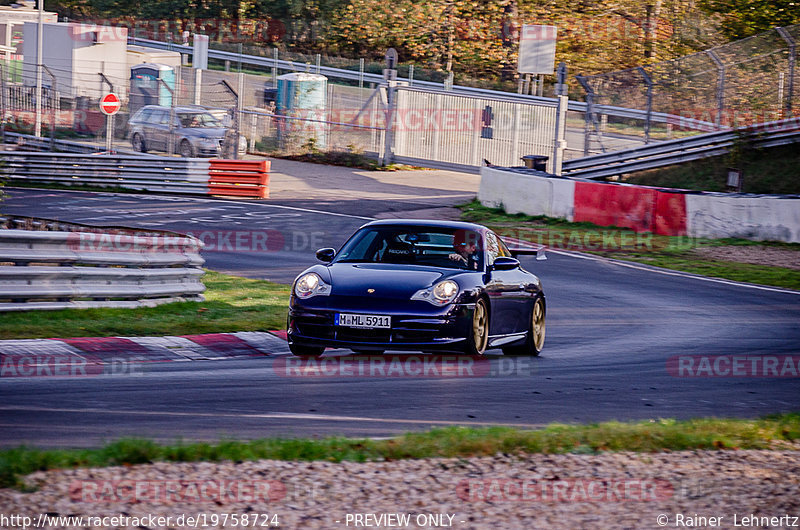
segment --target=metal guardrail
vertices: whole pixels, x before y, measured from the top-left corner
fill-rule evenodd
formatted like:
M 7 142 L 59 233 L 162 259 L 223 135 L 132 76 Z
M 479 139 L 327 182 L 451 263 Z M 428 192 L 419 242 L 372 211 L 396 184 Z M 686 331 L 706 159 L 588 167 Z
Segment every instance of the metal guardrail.
M 308 64 L 274 59 L 274 58 L 240 54 L 233 52 L 208 49 L 208 58 L 240 62 L 244 65 L 253 65 L 262 67 L 303 72 L 307 70 Z M 512 98 L 519 102 L 535 103 L 541 105 L 557 107 L 557 99 L 539 96 L 525 95 L 453 84 L 450 92 L 457 94 L 479 96 L 489 98 Z M 326 76 L 354 81 L 363 80 L 364 82 L 380 84 L 386 82 L 381 74 L 361 73 L 351 70 L 322 66 L 318 69 L 315 65 L 312 70 Z M 599 114 L 631 119 L 646 120 L 647 110 L 601 105 L 594 105 L 594 111 Z M 164 50 L 171 50 L 186 54 L 193 53 L 193 47 L 147 39 L 130 38 L 130 44 Z M 652 122 L 665 123 L 679 120 L 684 126 L 713 127 L 713 123 L 696 120 L 665 113 L 652 112 L 650 118 Z M 415 79 L 412 86 L 440 90 L 445 88 L 443 83 L 424 81 Z M 568 104 L 568 111 L 587 112 L 588 103 L 570 100 Z M 402 82 L 408 82 L 409 78 L 396 78 Z
M 14 311 L 42 309 L 89 308 L 127 308 L 152 306 L 174 301 L 202 301 L 205 288 L 201 280 L 204 262 L 199 253 L 203 245 L 195 238 L 169 232 L 138 232 L 132 229 L 102 229 L 27 218 L 18 222 L 14 219 L 0 218 L 0 266 L 0 311 Z M 9 226 L 21 226 L 34 229 L 16 229 Z
M 91 155 L 66 153 L 7 151 L 2 153 L 3 163 L 0 167 L 0 177 L 35 183 L 57 183 L 67 185 L 83 185 L 107 187 L 117 187 L 136 190 L 208 195 L 209 163 L 208 159 L 193 159 L 162 157 L 146 157 L 123 155 Z
M 51 142 L 50 138 L 5 131 L 4 135 L 7 142 L 10 140 L 25 148 L 31 148 L 40 149 L 44 151 L 50 150 L 51 146 Z M 57 150 L 61 152 L 74 153 L 96 153 L 104 151 L 104 147 L 96 143 L 90 142 L 82 142 L 60 139 L 54 141 Z M 141 153 L 126 149 L 115 149 L 116 154 L 125 154 L 134 155 L 140 157 L 156 157 L 159 156 L 148 153 Z
M 774 122 L 731 130 L 711 133 L 651 144 L 639 147 L 564 161 L 563 166 L 563 175 L 574 178 L 598 179 L 638 171 L 663 167 L 689 161 L 726 154 L 736 141 L 746 141 L 757 147 L 772 147 L 800 142 L 800 119 L 793 118 Z

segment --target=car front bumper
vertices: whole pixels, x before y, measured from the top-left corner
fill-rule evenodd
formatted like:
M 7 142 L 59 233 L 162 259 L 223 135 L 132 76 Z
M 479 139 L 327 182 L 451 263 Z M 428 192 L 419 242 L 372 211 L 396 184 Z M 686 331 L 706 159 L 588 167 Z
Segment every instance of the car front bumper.
M 352 306 L 342 304 L 335 307 L 309 307 L 294 303 L 289 308 L 287 335 L 289 342 L 303 345 L 345 348 L 365 350 L 390 350 L 461 351 L 470 332 L 474 304 L 453 304 L 440 308 L 430 305 L 426 301 L 395 306 L 372 307 L 367 308 L 359 304 Z M 379 328 L 359 328 L 335 325 L 335 313 L 387 315 L 391 316 L 391 329 Z

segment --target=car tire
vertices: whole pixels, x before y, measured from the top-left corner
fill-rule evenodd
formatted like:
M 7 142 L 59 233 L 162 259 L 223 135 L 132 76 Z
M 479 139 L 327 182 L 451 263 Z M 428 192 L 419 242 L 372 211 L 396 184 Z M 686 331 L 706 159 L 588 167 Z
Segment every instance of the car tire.
M 137 133 L 133 135 L 131 140 L 131 144 L 134 151 L 143 153 L 147 152 L 146 146 L 144 140 L 140 134 Z
M 179 146 L 179 153 L 182 157 L 187 158 L 194 157 L 194 149 L 189 141 L 184 139 L 181 142 Z
M 484 298 L 480 298 L 476 301 L 475 308 L 473 311 L 472 320 L 464 352 L 466 355 L 475 356 L 479 356 L 484 354 L 488 346 L 489 330 L 489 311 L 487 302 Z
M 546 327 L 545 320 L 546 306 L 542 297 L 537 297 L 532 308 L 531 313 L 528 332 L 524 344 L 503 348 L 504 355 L 518 355 L 537 356 L 540 354 L 544 344 Z
M 325 352 L 325 347 L 310 346 L 294 343 L 290 343 L 289 346 L 290 351 L 296 356 L 304 358 L 316 358 L 321 356 Z

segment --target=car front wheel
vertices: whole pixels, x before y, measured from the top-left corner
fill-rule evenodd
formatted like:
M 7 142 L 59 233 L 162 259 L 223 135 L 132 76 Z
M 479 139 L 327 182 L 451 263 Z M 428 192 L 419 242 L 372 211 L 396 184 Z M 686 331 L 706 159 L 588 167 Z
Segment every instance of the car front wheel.
M 194 150 L 191 144 L 188 140 L 184 140 L 180 143 L 179 152 L 182 157 L 189 158 L 194 156 Z
M 133 150 L 137 152 L 142 152 L 142 153 L 146 152 L 146 147 L 143 139 L 141 135 L 137 133 L 138 134 L 134 134 L 131 141 Z
M 477 300 L 473 313 L 471 326 L 465 349 L 466 355 L 484 355 L 488 344 L 489 330 L 489 313 L 486 301 L 482 298 Z
M 545 337 L 545 306 L 543 298 L 539 297 L 535 301 L 532 309 L 528 332 L 524 343 L 517 346 L 511 346 L 503 349 L 504 354 L 509 355 L 521 355 L 538 356 L 543 348 Z

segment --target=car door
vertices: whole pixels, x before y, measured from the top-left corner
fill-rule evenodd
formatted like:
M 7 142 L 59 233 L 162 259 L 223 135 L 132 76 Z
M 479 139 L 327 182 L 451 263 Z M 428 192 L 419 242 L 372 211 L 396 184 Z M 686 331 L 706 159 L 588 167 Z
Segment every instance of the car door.
M 166 151 L 168 146 L 169 136 L 169 120 L 170 114 L 168 110 L 164 109 L 159 109 L 158 114 L 154 114 L 153 121 L 153 130 L 157 145 L 159 150 Z
M 490 299 L 490 335 L 502 335 L 521 332 L 527 330 L 527 316 L 530 304 L 530 297 L 527 291 L 527 275 L 518 267 L 511 270 L 492 270 L 495 259 L 500 256 L 511 257 L 510 252 L 493 232 L 488 231 L 485 236 L 488 277 L 486 289 Z

